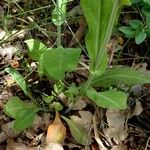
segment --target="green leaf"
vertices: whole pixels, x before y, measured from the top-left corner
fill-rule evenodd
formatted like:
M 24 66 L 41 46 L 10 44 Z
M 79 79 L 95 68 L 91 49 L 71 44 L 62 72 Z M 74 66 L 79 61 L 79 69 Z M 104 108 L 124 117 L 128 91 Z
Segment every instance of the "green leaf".
M 122 84 L 130 86 L 131 85 L 139 84 L 150 83 L 150 77 L 138 71 L 128 68 L 115 68 L 108 70 L 100 76 L 95 77 L 92 82 L 91 85 L 95 87 L 108 87 L 112 85 L 117 85 Z
M 5 114 L 6 114 L 11 117 L 14 118 L 18 118 L 21 114 L 23 112 L 28 109 L 28 110 L 31 109 L 32 111 L 38 108 L 32 103 L 26 103 L 23 101 L 19 99 L 21 98 L 17 97 L 13 96 L 15 97 L 11 97 L 4 107 L 4 110 Z
M 54 100 L 54 96 L 52 95 L 50 96 L 44 96 L 42 97 L 43 101 L 47 103 L 48 104 L 49 104 Z
M 119 32 L 120 31 L 124 33 L 126 37 L 130 38 L 134 38 L 136 33 L 135 29 L 134 31 L 132 27 L 128 26 L 123 26 L 119 28 Z
M 117 109 L 125 109 L 127 107 L 126 103 L 127 99 L 127 95 L 123 92 L 114 90 L 112 90 L 104 92 L 98 92 L 91 90 L 87 90 L 87 93 L 86 93 L 89 98 L 95 103 L 99 106 L 104 108 Z
M 129 22 L 130 26 L 134 29 L 138 29 L 139 27 L 143 26 L 143 24 L 140 20 L 134 19 L 135 20 L 130 20 Z
M 38 108 L 35 104 L 31 103 L 26 103 L 23 101 L 18 98 L 20 97 L 13 97 L 10 99 L 9 100 L 4 107 L 4 112 L 9 116 L 15 119 L 14 124 L 14 129 L 18 132 L 19 132 L 31 126 L 34 120 L 34 118 L 36 114 L 40 109 L 41 108 Z
M 16 82 L 24 92 L 27 96 L 32 97 L 29 89 L 26 83 L 24 78 L 19 72 L 12 68 L 5 68 L 6 72 L 9 73 Z
M 65 20 L 66 13 L 66 9 L 67 1 L 69 0 L 57 0 L 57 3 L 54 10 L 52 14 L 52 22 L 57 26 L 59 26 L 63 24 Z
M 106 46 L 109 40 L 115 23 L 120 13 L 121 7 L 121 1 L 119 0 L 113 0 L 115 1 L 109 0 L 95 0 L 94 2 L 90 0 L 81 0 L 81 6 L 83 10 L 89 29 L 88 33 L 86 37 L 86 44 L 89 55 L 91 61 L 90 70 L 93 74 L 100 74 L 104 72 L 107 66 L 107 63 L 105 63 L 107 58 L 106 53 Z
M 143 42 L 146 38 L 147 34 L 145 32 L 141 32 L 136 36 L 135 40 L 136 44 L 139 44 Z
M 29 109 L 25 110 L 19 117 L 18 116 L 14 122 L 13 126 L 15 130 L 15 131 L 20 132 L 25 129 L 29 127 L 33 124 L 36 113 L 36 111 L 31 109 Z
M 150 5 L 150 0 L 143 0 L 144 2 Z
M 88 130 L 81 124 L 74 119 L 72 117 L 71 120 L 63 116 L 61 116 L 67 123 L 69 126 L 69 128 L 71 132 L 71 134 L 75 141 L 79 143 L 79 144 L 86 145 L 87 140 L 88 136 Z
M 132 4 L 136 4 L 142 2 L 142 0 L 130 0 Z
M 131 4 L 130 0 L 121 0 L 121 4 L 124 5 L 131 5 Z
M 57 111 L 61 111 L 63 108 L 63 107 L 60 102 L 54 102 L 50 104 L 50 108 L 54 108 L 56 112 Z
M 30 40 L 26 40 L 25 43 L 27 44 L 28 48 L 28 52 L 30 57 L 34 60 L 39 61 L 41 54 L 48 49 L 43 43 L 38 40 L 32 39 L 28 39 Z
M 42 65 L 43 71 L 45 74 L 52 78 L 56 80 L 62 80 L 64 78 L 65 72 L 69 72 L 73 71 L 76 66 L 77 66 L 79 59 L 81 50 L 79 49 L 69 48 L 63 49 L 65 48 L 55 48 L 57 49 L 52 49 L 48 51 L 45 51 L 42 55 L 40 61 L 40 65 Z
M 143 12 L 145 16 L 148 16 L 146 17 L 150 16 L 150 6 L 148 5 L 149 6 L 145 5 L 142 9 L 142 13 Z

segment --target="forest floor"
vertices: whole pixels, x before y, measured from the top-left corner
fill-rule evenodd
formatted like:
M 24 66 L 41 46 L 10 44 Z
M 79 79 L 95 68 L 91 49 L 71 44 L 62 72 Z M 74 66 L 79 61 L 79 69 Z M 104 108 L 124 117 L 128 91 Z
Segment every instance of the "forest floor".
M 13 1 L 5 0 L 1 0 L 0 3 L 0 150 L 44 150 L 46 145 L 46 136 L 48 127 L 53 121 L 55 117 L 55 112 L 53 109 L 49 110 L 49 105 L 41 100 L 41 93 L 48 95 L 52 94 L 54 82 L 47 78 L 48 77 L 39 78 L 37 71 L 37 63 L 28 57 L 27 46 L 24 41 L 28 39 L 37 39 L 44 43 L 47 47 L 56 47 L 56 40 L 57 30 L 51 19 L 51 14 L 54 8 L 53 2 L 49 0 L 35 0 L 25 1 L 17 0 Z M 127 89 L 129 94 L 128 101 L 128 108 L 125 110 L 115 110 L 99 108 L 88 99 L 78 96 L 75 104 L 69 111 L 70 106 L 66 102 L 67 100 L 64 93 L 59 93 L 55 100 L 61 104 L 63 108 L 59 114 L 68 117 L 72 116 L 81 122 L 88 131 L 91 138 L 90 144 L 82 145 L 77 143 L 72 137 L 68 126 L 65 121 L 61 120 L 66 127 L 67 133 L 63 146 L 64 150 L 146 150 L 150 150 L 150 84 L 145 84 L 143 85 L 137 85 Z M 132 7 L 128 7 L 123 10 L 119 19 L 119 22 L 108 44 L 109 65 L 112 66 L 117 64 L 127 66 L 149 74 L 150 64 L 149 39 L 147 39 L 141 44 L 137 45 L 134 40 L 126 38 L 117 28 L 122 25 L 128 24 L 130 19 L 138 16 Z M 33 125 L 29 128 L 19 133 L 15 132 L 12 127 L 13 119 L 6 115 L 3 108 L 12 96 L 16 96 L 25 101 L 30 101 L 13 79 L 4 69 L 8 67 L 11 67 L 19 71 L 25 78 L 34 96 L 39 103 L 39 105 L 45 109 L 45 112 L 39 112 L 36 116 Z M 69 2 L 67 6 L 67 15 L 71 17 L 66 18 L 67 24 L 62 25 L 62 45 L 65 47 L 79 47 L 86 50 L 84 41 L 88 28 L 80 7 L 78 0 Z M 77 85 L 87 80 L 89 73 L 86 67 L 79 65 L 74 72 L 67 74 L 65 80 L 65 84 L 68 85 L 73 81 Z M 87 65 L 89 64 L 89 59 L 83 51 L 79 60 Z M 119 50 L 115 53 L 114 48 Z M 55 150 L 60 149 L 56 147 Z

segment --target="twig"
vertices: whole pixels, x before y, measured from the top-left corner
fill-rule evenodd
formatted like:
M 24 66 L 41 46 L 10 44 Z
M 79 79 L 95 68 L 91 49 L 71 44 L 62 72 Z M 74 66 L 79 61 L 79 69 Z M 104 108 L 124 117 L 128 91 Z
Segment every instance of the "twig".
M 98 133 L 96 125 L 96 112 L 93 117 L 93 121 L 94 133 L 95 139 L 97 143 L 98 143 L 100 148 L 103 150 L 107 150 L 107 149 L 103 144 L 98 135 Z
M 145 150 L 147 150 L 148 146 L 149 146 L 150 136 L 149 137 L 146 144 Z

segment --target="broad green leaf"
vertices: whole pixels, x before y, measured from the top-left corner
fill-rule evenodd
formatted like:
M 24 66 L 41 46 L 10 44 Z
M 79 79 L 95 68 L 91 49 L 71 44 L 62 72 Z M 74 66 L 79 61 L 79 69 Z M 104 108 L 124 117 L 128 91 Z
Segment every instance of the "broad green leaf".
M 134 29 L 138 29 L 139 27 L 143 26 L 143 24 L 140 20 L 134 19 L 135 20 L 130 20 L 129 22 L 130 26 Z
M 69 126 L 69 128 L 71 132 L 71 134 L 75 141 L 79 143 L 79 144 L 86 145 L 87 140 L 88 136 L 88 130 L 81 124 L 75 120 L 73 118 L 69 119 L 63 116 L 61 117 L 66 121 Z
M 121 4 L 124 5 L 131 5 L 131 4 L 130 0 L 121 0 Z
M 150 5 L 150 0 L 143 0 L 144 2 Z
M 150 17 L 150 6 L 149 5 L 145 5 L 142 9 L 142 11 L 144 14 L 144 15 L 148 17 L 149 15 Z
M 62 25 L 64 23 L 66 14 L 66 9 L 67 1 L 69 0 L 57 0 L 57 2 L 54 10 L 52 14 L 52 20 L 55 25 L 58 26 Z
M 134 31 L 132 27 L 128 26 L 123 26 L 119 28 L 120 31 L 124 33 L 126 37 L 133 38 L 135 37 L 136 33 L 135 29 Z
M 147 34 L 145 32 L 141 32 L 136 36 L 135 40 L 136 44 L 139 44 L 143 42 L 146 38 Z
M 69 72 L 73 71 L 76 66 L 77 66 L 79 59 L 81 50 L 80 49 L 68 48 L 55 48 L 57 49 L 52 49 L 48 51 L 45 51 L 42 55 L 40 61 L 40 65 L 42 65 L 41 69 L 42 68 L 45 75 L 47 75 L 52 78 L 56 80 L 62 80 L 64 78 L 65 72 Z
M 108 91 L 104 92 L 98 92 L 91 90 L 87 90 L 87 91 L 86 95 L 95 103 L 99 106 L 104 108 L 117 109 L 125 109 L 127 107 L 126 103 L 127 99 L 127 95 L 124 92 L 113 90 Z
M 136 4 L 137 3 L 142 2 L 142 0 L 130 0 L 132 4 Z
M 108 87 L 112 85 L 117 85 L 122 84 L 130 86 L 131 85 L 139 84 L 150 83 L 150 76 L 148 76 L 138 71 L 128 68 L 114 68 L 109 70 L 108 70 L 100 76 L 94 78 L 91 84 L 92 86 L 97 87 Z
M 81 6 L 83 10 L 88 26 L 89 30 L 87 35 L 86 38 L 86 44 L 89 55 L 91 61 L 91 65 L 90 70 L 93 74 L 102 73 L 105 71 L 107 64 L 108 63 L 105 63 L 107 58 L 105 54 L 106 54 L 106 46 L 110 38 L 112 31 L 113 28 L 120 13 L 121 5 L 122 2 L 119 0 L 95 0 L 94 2 L 90 0 L 81 0 Z
M 30 57 L 34 60 L 39 61 L 41 54 L 48 49 L 43 43 L 38 40 L 32 39 L 28 39 L 30 40 L 26 40 L 25 43 L 27 44 L 28 48 L 28 52 Z
M 27 96 L 32 97 L 29 89 L 26 83 L 24 78 L 19 72 L 12 68 L 7 68 L 5 69 L 7 73 L 9 73 L 16 82 L 24 92 Z
M 31 126 L 33 123 L 36 113 L 36 111 L 31 109 L 29 109 L 25 110 L 19 117 L 18 116 L 14 122 L 13 128 L 14 126 L 15 131 L 19 132 Z
M 21 114 L 23 112 L 28 109 L 29 111 L 29 109 L 34 110 L 38 108 L 32 103 L 26 103 L 23 101 L 19 99 L 21 98 L 17 97 L 13 96 L 15 97 L 11 97 L 4 107 L 4 112 L 9 116 L 13 118 L 18 118 Z

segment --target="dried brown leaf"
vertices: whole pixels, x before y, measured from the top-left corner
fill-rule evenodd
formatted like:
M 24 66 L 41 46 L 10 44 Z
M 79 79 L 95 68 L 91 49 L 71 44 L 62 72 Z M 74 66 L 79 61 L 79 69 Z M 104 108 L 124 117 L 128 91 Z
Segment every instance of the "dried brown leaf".
M 7 145 L 6 150 L 38 150 L 38 147 L 32 147 L 26 146 L 26 145 L 21 143 L 17 143 L 13 141 L 9 141 L 9 143 Z
M 123 111 L 115 110 L 107 109 L 106 113 L 108 125 L 109 125 L 109 129 L 108 127 L 105 131 L 105 135 L 110 139 L 112 139 L 113 138 L 117 145 L 118 144 L 122 142 L 120 141 L 122 141 L 126 138 L 128 134 L 127 133 L 125 125 L 124 127 L 125 121 L 125 116 Z

